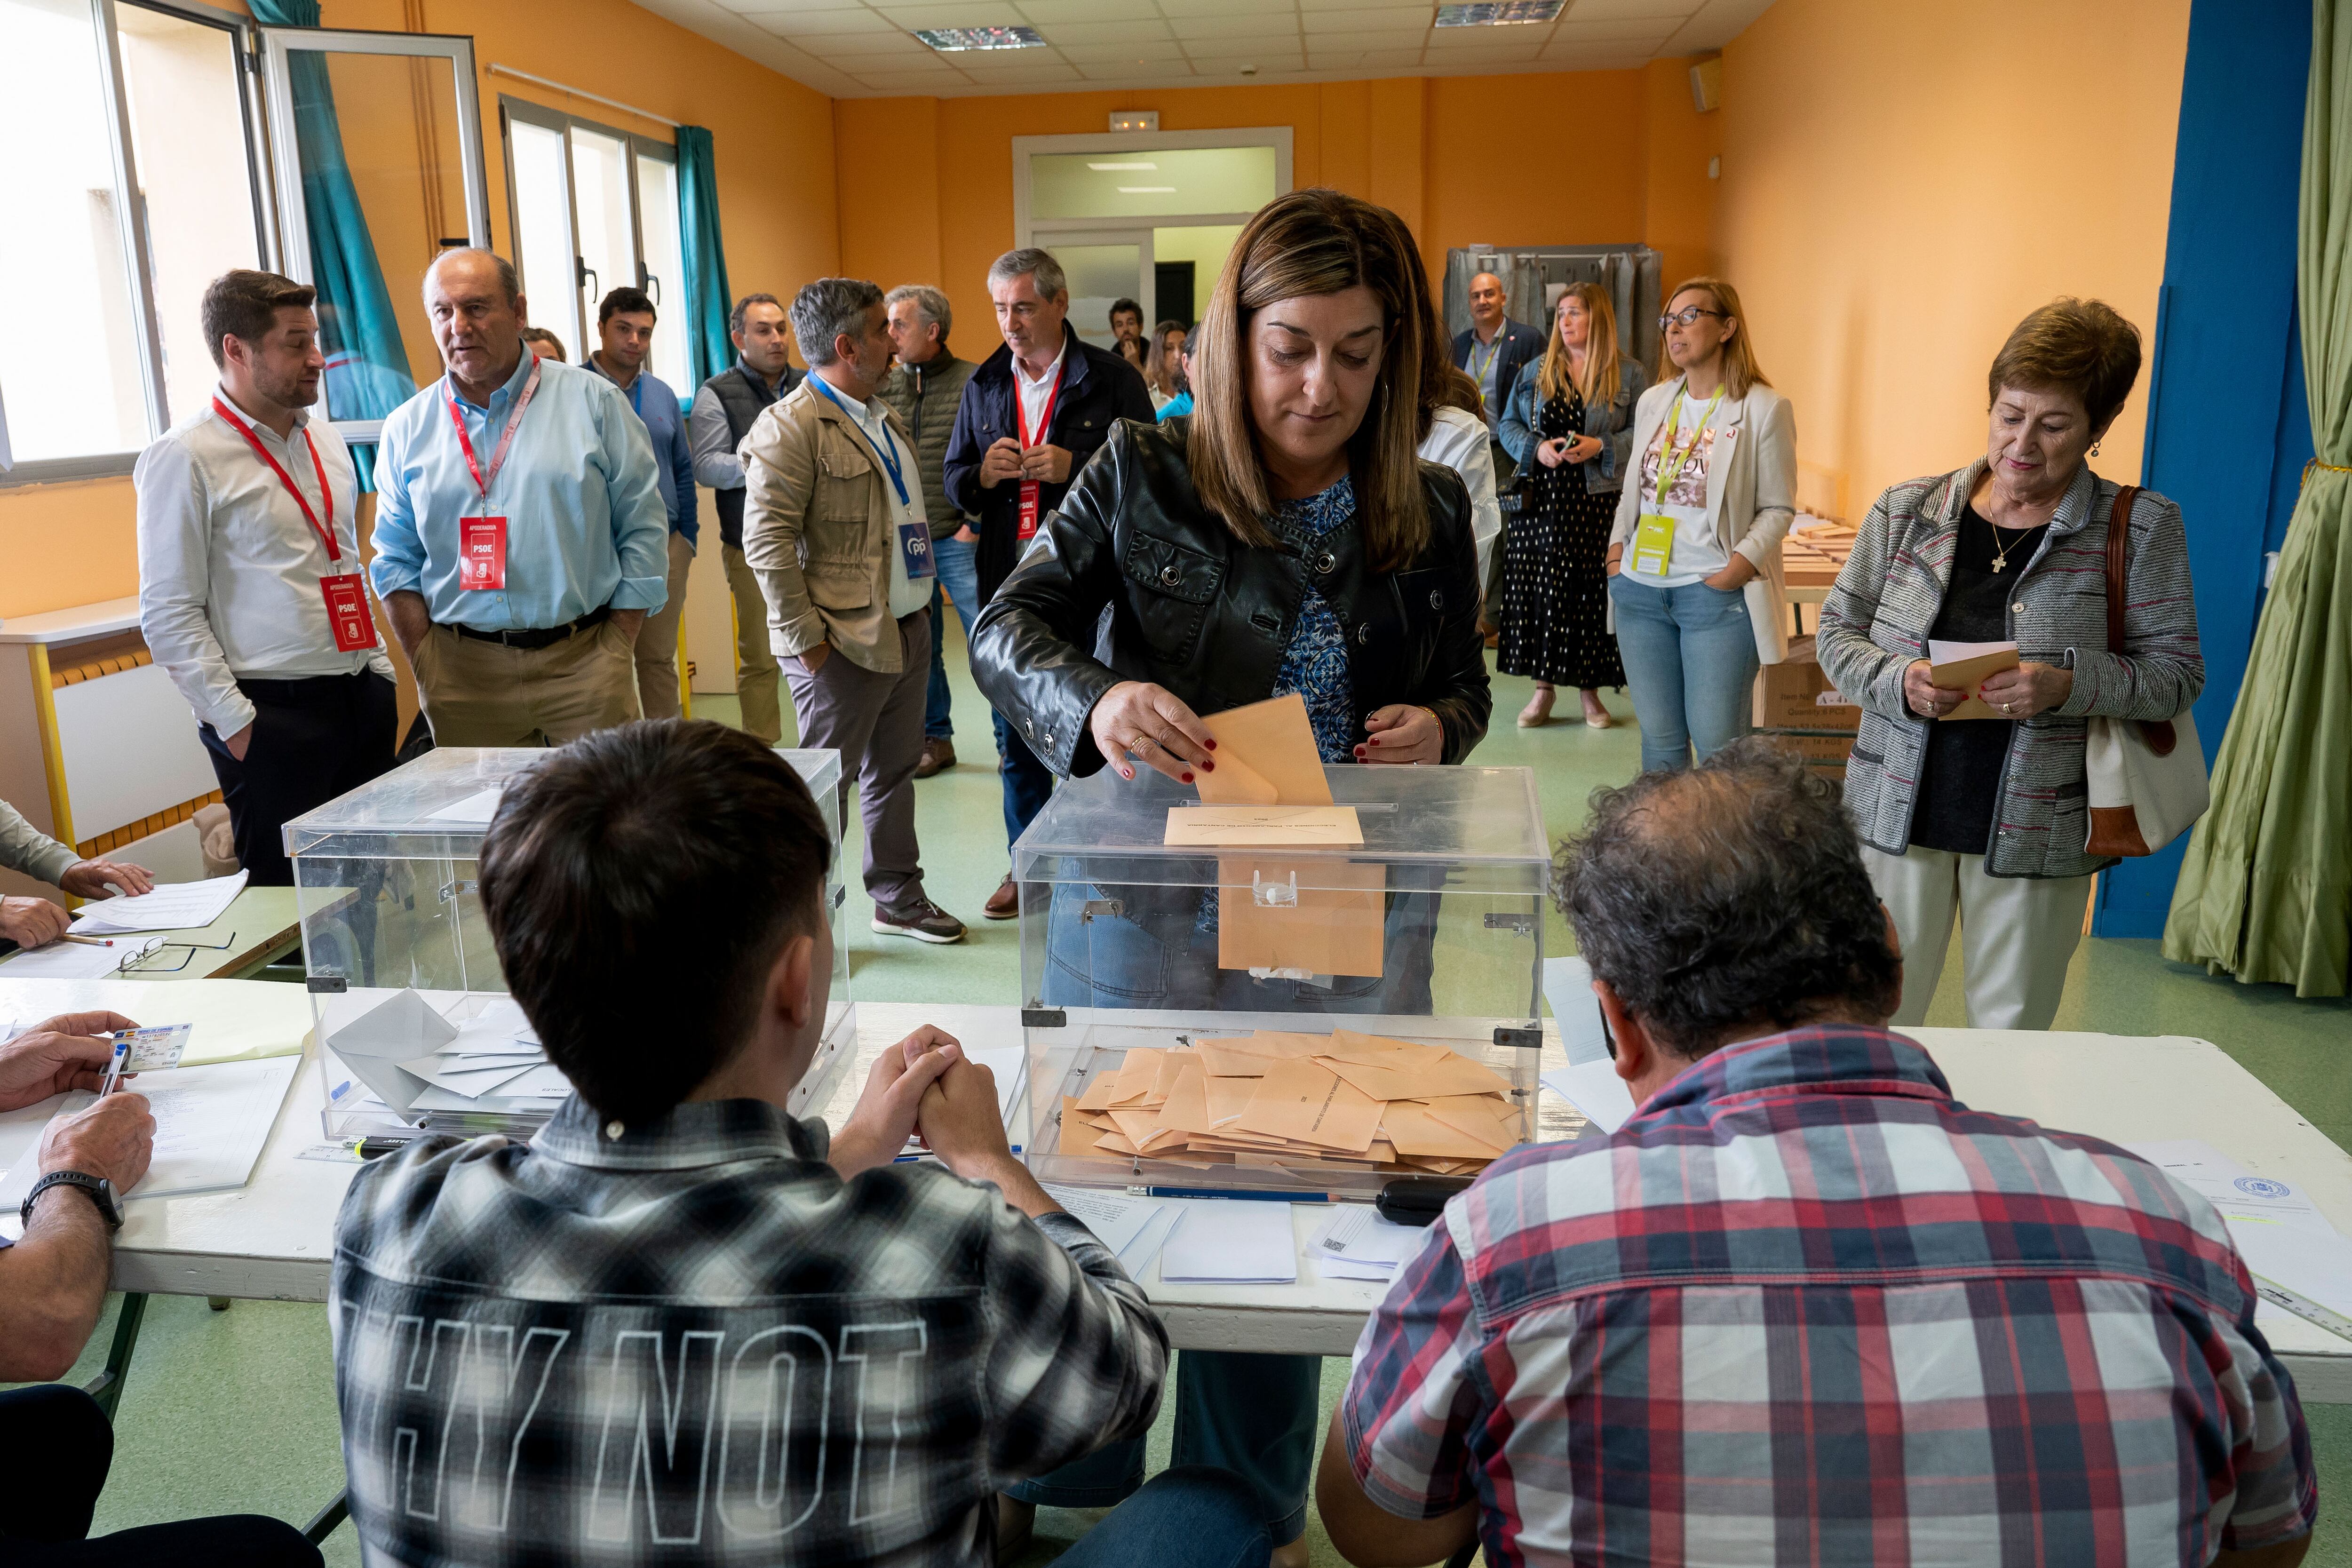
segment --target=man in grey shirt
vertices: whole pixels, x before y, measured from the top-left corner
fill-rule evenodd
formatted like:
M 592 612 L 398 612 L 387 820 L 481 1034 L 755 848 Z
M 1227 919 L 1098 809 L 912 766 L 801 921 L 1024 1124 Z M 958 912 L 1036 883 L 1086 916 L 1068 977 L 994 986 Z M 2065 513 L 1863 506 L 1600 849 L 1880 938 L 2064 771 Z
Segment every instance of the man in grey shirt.
M 0 867 L 60 888 L 66 892 L 87 899 L 103 899 L 110 895 L 110 882 L 127 895 L 151 891 L 153 879 L 143 868 L 128 862 L 80 858 L 75 849 L 39 831 L 8 803 L 0 800 Z M 0 897 L 0 939 L 25 948 L 38 947 L 65 934 L 71 919 L 62 905 L 45 897 Z
M 772 745 L 780 740 L 779 668 L 768 640 L 766 604 L 742 549 L 742 525 L 746 481 L 737 447 L 763 409 L 800 384 L 804 374 L 789 364 L 787 313 L 773 295 L 755 292 L 738 300 L 730 318 L 730 338 L 740 354 L 737 364 L 708 380 L 693 401 L 687 427 L 696 481 L 711 488 L 719 518 L 725 570 L 735 608 L 738 650 L 738 694 L 745 730 Z

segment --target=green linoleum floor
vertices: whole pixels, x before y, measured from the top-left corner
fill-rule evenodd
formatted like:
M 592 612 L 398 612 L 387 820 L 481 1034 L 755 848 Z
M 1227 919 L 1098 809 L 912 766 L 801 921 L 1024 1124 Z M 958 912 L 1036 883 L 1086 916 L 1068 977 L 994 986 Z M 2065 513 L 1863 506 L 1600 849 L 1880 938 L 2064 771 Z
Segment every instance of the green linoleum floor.
M 321 1307 L 247 1301 L 215 1313 L 201 1298 L 153 1298 L 119 1415 L 117 1460 L 97 1519 L 100 1531 L 209 1512 L 257 1511 L 301 1522 L 335 1493 L 341 1479 L 327 1329 Z M 2248 987 L 2162 962 L 2153 942 L 2091 942 L 2077 952 L 2057 1027 L 2126 1034 L 2188 1034 L 2213 1039 L 2335 1141 L 2352 1147 L 2352 1004 L 2296 1002 L 2282 986 Z M 852 894 L 853 977 L 859 996 L 883 1000 L 1016 1003 L 1020 995 L 1015 927 L 982 921 L 979 906 L 1007 869 L 988 711 L 965 673 L 963 640 L 950 616 L 950 659 L 961 760 L 957 769 L 918 785 L 919 816 L 930 896 L 971 924 L 971 940 L 949 949 L 871 934 L 863 900 Z M 1526 680 L 1496 679 L 1496 729 L 1473 756 L 1477 764 L 1535 766 L 1549 829 L 1555 837 L 1580 822 L 1591 790 L 1631 777 L 1638 766 L 1638 733 L 1630 726 L 1593 732 L 1574 721 L 1525 732 L 1511 721 L 1530 693 Z M 2352 1496 L 2352 1406 L 2313 1406 L 2307 1413 L 2326 1499 Z M 1045 1563 L 1084 1525 L 1085 1516 L 1045 1510 L 1024 1566 Z M 2310 1563 L 2352 1568 L 2352 1533 L 2324 1519 Z M 1927 1017 L 1932 1025 L 1963 1024 L 1956 952 Z M 73 1377 L 85 1382 L 103 1362 L 112 1307 Z M 358 1563 L 348 1526 L 328 1542 L 330 1563 Z M 698 716 L 732 721 L 732 698 L 697 697 Z M 1164 1465 L 1172 1417 L 1164 1410 L 1152 1441 L 1153 1468 Z M 1325 1417 L 1346 1371 L 1336 1358 L 1325 1363 Z M 1318 1565 L 1338 1563 L 1310 1515 L 1309 1535 Z M 1548 952 L 1570 950 L 1556 913 L 1546 939 Z M 1622 719 L 1631 707 L 1614 692 L 1608 701 Z

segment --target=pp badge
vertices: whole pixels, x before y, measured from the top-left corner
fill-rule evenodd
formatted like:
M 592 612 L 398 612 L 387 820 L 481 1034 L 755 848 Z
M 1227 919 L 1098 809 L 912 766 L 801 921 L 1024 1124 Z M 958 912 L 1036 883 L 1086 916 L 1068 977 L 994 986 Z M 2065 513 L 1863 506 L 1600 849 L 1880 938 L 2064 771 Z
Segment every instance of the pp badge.
M 1631 568 L 1636 574 L 1663 577 L 1667 572 L 1675 529 L 1675 520 L 1663 514 L 1646 513 L 1640 515 L 1633 546 Z
M 463 590 L 504 590 L 508 520 L 502 516 L 479 516 L 460 518 L 459 587 Z
M 902 521 L 897 525 L 906 574 L 910 581 L 929 579 L 936 575 L 936 566 L 927 524 L 920 521 Z

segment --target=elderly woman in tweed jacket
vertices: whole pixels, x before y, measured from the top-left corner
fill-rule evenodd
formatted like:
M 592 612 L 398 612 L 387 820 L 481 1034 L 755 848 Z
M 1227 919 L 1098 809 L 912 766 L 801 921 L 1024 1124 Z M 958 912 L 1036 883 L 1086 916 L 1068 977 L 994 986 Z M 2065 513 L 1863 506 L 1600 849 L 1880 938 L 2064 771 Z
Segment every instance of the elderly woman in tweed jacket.
M 2130 508 L 2124 654 L 2110 654 L 2103 567 L 2117 486 L 2087 466 L 2137 378 L 2138 331 L 2104 302 L 2062 299 L 2028 315 L 1991 364 L 1988 454 L 1958 472 L 1896 484 L 1878 499 L 1819 619 L 1819 661 L 1838 689 L 1864 709 L 1844 784 L 1877 889 L 1893 917 L 1906 956 L 1906 994 L 1895 1023 L 1920 1023 L 1939 980 L 1956 910 L 1962 924 L 1968 1019 L 1972 1026 L 2047 1029 L 2055 1016 L 2094 874 L 2106 863 L 2087 854 L 2086 719 L 2093 715 L 2147 721 L 2174 719 L 2196 700 L 2204 679 L 2182 521 L 2173 501 L 2143 490 Z M 1927 655 L 1928 641 L 2015 642 L 2021 663 L 1983 680 L 1976 691 L 1994 717 L 1945 718 L 1972 693 L 1935 686 Z

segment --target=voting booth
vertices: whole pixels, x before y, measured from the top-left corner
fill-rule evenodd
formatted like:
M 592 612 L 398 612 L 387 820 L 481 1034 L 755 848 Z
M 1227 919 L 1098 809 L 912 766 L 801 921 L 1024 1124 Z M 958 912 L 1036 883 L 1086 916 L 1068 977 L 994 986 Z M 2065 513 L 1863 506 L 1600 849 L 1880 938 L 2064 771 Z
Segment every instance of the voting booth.
M 1058 789 L 1015 846 L 1026 1063 L 1024 1154 L 1039 1179 L 1060 1183 L 1369 1194 L 1402 1174 L 1468 1174 L 1533 1133 L 1540 1037 L 1538 984 L 1550 858 L 1530 769 L 1338 765 L 1324 770 L 1332 804 L 1307 807 L 1204 805 L 1195 790 L 1141 769 L 1131 782 L 1107 769 Z
M 316 1038 L 330 1057 L 326 1131 L 333 1138 L 416 1129 L 529 1132 L 570 1092 L 551 1068 L 533 1068 L 536 1037 L 509 999 L 478 891 L 479 852 L 505 782 L 549 756 L 543 749 L 438 748 L 285 825 L 284 842 L 293 866 Z M 835 956 L 824 1039 L 796 1097 L 795 1113 L 829 1089 L 831 1072 L 855 1053 L 856 1015 L 851 994 L 840 849 L 840 762 L 837 751 L 779 749 L 810 786 L 835 847 L 825 892 Z M 659 987 L 667 977 L 647 973 L 645 984 Z

